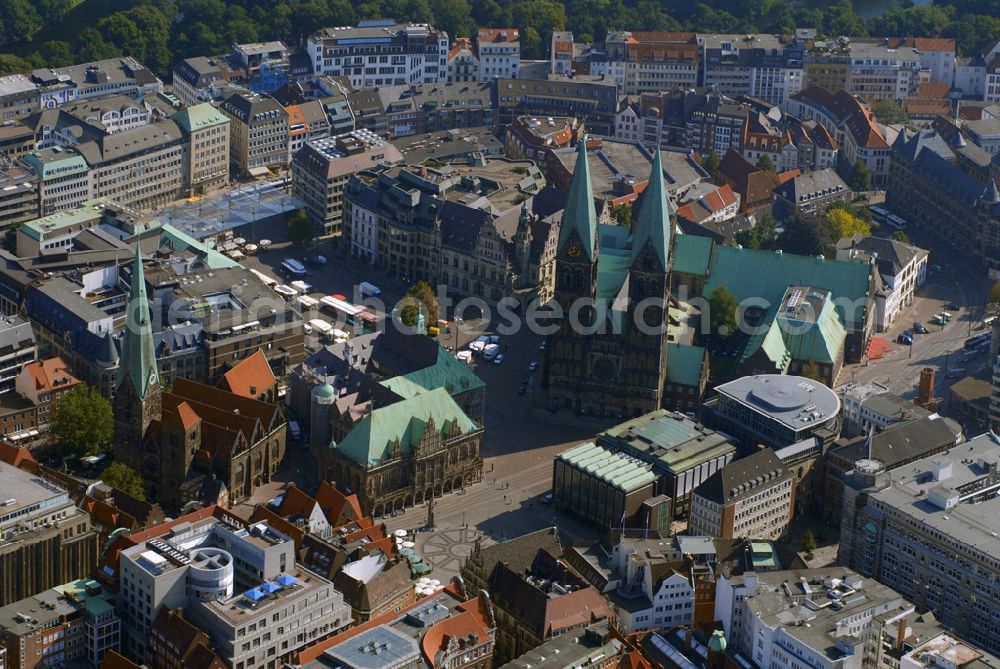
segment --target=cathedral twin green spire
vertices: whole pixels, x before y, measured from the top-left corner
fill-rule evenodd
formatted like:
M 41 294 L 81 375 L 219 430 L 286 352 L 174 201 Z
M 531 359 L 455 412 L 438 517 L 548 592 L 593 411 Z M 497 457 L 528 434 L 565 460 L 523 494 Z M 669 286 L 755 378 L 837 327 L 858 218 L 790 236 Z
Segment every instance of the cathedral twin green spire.
M 643 201 L 634 228 L 632 244 L 632 260 L 634 261 L 642 251 L 647 242 L 651 244 L 663 268 L 667 268 L 667 259 L 670 249 L 671 223 L 671 210 L 664 183 L 661 156 L 661 151 L 656 149 L 652 169 L 643 197 Z
M 661 152 L 656 149 L 652 168 L 640 211 L 633 230 L 632 251 L 633 262 L 648 242 L 651 245 L 663 268 L 666 268 L 670 247 L 672 225 L 670 204 L 664 183 Z M 583 247 L 583 252 L 589 261 L 594 259 L 594 251 L 597 240 L 597 223 L 585 136 L 578 142 L 578 155 L 559 234 L 558 250 L 562 251 L 575 231 Z
M 594 250 L 597 239 L 597 218 L 594 204 L 587 152 L 587 137 L 583 136 L 578 143 L 578 155 L 560 228 L 558 244 L 558 250 L 562 251 L 570 239 L 574 230 L 578 234 L 585 255 L 589 260 L 594 260 Z
M 145 399 L 147 391 L 153 383 L 159 383 L 153 339 L 152 328 L 141 254 L 137 243 L 130 285 L 130 298 L 127 307 L 124 337 L 119 369 L 119 386 L 129 379 L 140 399 Z

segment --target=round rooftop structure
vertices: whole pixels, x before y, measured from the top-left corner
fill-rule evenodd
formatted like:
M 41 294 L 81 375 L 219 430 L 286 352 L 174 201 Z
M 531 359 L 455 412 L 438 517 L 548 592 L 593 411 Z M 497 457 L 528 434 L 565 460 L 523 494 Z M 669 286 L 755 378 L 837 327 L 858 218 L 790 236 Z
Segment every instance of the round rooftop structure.
M 727 646 L 727 641 L 723 630 L 715 630 L 709 640 L 708 645 L 709 650 L 713 652 L 720 653 L 724 652 Z
M 756 382 L 748 395 L 754 402 L 771 410 L 786 412 L 804 407 L 809 404 L 816 385 L 823 385 L 801 377 L 778 375 L 762 375 L 754 378 Z M 797 381 L 809 381 L 804 384 Z
M 332 385 L 328 383 L 324 383 L 315 387 L 313 393 L 319 398 L 329 398 L 334 397 L 335 391 Z
M 880 460 L 871 458 L 865 458 L 859 460 L 854 463 L 855 470 L 860 473 L 865 474 L 876 474 L 884 470 L 885 466 Z

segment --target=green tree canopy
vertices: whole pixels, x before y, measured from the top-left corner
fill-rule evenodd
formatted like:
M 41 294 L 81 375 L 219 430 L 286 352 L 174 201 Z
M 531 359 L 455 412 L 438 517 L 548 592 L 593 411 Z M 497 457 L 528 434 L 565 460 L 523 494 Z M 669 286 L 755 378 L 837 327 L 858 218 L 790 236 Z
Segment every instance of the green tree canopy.
M 776 172 L 776 167 L 774 163 L 770 157 L 766 154 L 762 154 L 758 160 L 756 164 L 757 167 L 763 170 L 771 172 Z
M 114 462 L 107 467 L 101 475 L 101 480 L 106 484 L 140 500 L 145 500 L 145 493 L 143 480 L 135 471 L 126 465 L 120 462 Z
M 818 546 L 817 539 L 811 530 L 808 530 L 799 542 L 799 545 L 807 560 L 811 560 L 814 556 L 814 552 Z
M 856 192 L 872 191 L 872 180 L 871 173 L 867 165 L 859 159 L 854 165 L 851 172 L 849 180 L 849 185 L 852 190 Z
M 426 327 L 435 326 L 439 318 L 439 307 L 433 287 L 425 281 L 419 281 L 406 292 L 406 298 L 412 298 L 422 303 L 426 310 Z M 406 300 L 400 311 L 400 320 L 409 327 L 414 327 L 417 322 L 417 317 L 420 312 L 419 306 L 410 300 Z
M 738 304 L 734 295 L 724 286 L 718 286 L 711 294 L 709 298 L 710 322 L 711 331 L 708 335 L 713 338 L 722 338 L 737 333 L 737 314 Z
M 900 124 L 904 124 L 909 120 L 905 110 L 899 102 L 891 98 L 886 98 L 876 102 L 873 106 L 873 111 L 876 117 L 879 122 L 887 125 Z
M 795 214 L 785 222 L 784 230 L 777 242 L 778 247 L 786 252 L 813 256 L 824 255 L 833 242 L 830 229 L 823 221 L 814 215 L 804 214 Z
M 991 288 L 988 299 L 989 304 L 994 305 L 1000 305 L 1000 281 L 996 281 Z
M 287 232 L 289 240 L 296 245 L 304 245 L 313 240 L 315 236 L 315 226 L 303 209 L 298 209 L 289 220 L 287 226 Z
M 835 209 L 831 208 L 824 214 L 823 221 L 829 227 L 831 239 L 837 241 L 846 237 L 850 237 L 858 234 L 867 235 L 871 232 L 870 225 L 862 219 L 853 215 L 844 209 L 837 208 Z
M 114 421 L 111 407 L 107 400 L 94 388 L 86 384 L 81 383 L 59 399 L 49 430 L 52 441 L 63 455 L 79 457 L 101 453 L 111 447 L 114 431 Z
M 908 244 L 911 242 L 906 232 L 901 230 L 898 230 L 893 232 L 891 236 L 890 236 L 893 240 Z
M 717 152 L 714 150 L 708 154 L 704 161 L 703 167 L 713 179 L 717 174 L 721 161 Z

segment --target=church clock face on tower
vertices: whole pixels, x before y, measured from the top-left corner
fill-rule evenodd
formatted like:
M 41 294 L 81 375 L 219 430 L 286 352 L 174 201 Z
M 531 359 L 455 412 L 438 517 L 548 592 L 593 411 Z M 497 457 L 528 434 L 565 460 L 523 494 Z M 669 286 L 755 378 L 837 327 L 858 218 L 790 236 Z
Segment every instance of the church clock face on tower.
M 579 244 L 574 243 L 568 246 L 567 251 L 568 256 L 573 258 L 577 258 L 582 255 L 583 251 Z

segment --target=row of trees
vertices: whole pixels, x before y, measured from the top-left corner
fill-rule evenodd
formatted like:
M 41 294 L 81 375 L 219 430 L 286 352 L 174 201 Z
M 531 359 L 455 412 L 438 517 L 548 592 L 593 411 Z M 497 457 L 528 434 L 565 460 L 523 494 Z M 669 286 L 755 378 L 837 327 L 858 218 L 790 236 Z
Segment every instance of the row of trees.
M 512 26 L 520 29 L 522 53 L 527 58 L 545 58 L 552 30 L 572 30 L 580 41 L 602 40 L 609 29 L 653 30 L 739 33 L 760 32 L 791 34 L 796 27 L 815 27 L 822 36 L 864 35 L 954 37 L 960 53 L 973 56 L 1000 39 L 1000 21 L 995 0 L 953 0 L 926 6 L 902 6 L 866 22 L 859 17 L 850 0 L 814 7 L 774 0 L 724 0 L 694 4 L 675 0 L 438 0 L 159 0 L 5 0 L 0 3 L 0 46 L 20 55 L 0 55 L 0 72 L 23 71 L 31 67 L 54 66 L 122 55 L 136 56 L 162 76 L 168 76 L 171 64 L 184 57 L 225 53 L 232 43 L 276 38 L 295 45 L 322 26 L 349 25 L 362 18 L 391 17 L 404 21 L 432 22 L 453 37 L 471 35 L 477 26 Z

